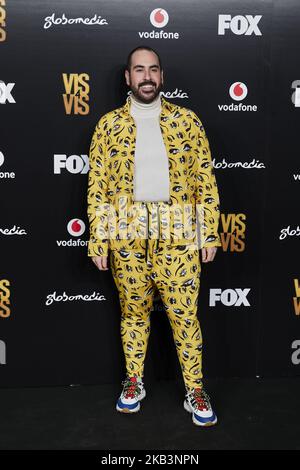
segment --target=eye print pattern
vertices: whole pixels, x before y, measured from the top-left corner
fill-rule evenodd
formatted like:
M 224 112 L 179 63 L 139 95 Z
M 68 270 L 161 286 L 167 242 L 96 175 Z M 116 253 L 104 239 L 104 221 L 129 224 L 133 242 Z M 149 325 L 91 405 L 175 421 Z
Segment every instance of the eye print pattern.
M 198 250 L 189 249 L 186 245 L 173 246 L 160 243 L 156 249 L 156 240 L 149 239 L 147 262 L 145 250 L 114 250 L 110 252 L 110 266 L 119 295 L 121 310 L 121 335 L 128 375 L 143 377 L 145 357 L 150 333 L 150 315 L 153 305 L 154 294 L 157 288 L 160 295 L 171 326 L 175 345 L 185 384 L 187 389 L 202 385 L 202 337 L 200 325 L 197 314 L 201 267 Z

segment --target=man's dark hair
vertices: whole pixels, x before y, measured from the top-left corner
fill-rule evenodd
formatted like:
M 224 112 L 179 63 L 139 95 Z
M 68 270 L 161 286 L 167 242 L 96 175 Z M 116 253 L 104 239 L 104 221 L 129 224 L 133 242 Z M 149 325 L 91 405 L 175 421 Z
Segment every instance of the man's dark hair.
M 130 71 L 131 63 L 132 54 L 138 50 L 147 50 L 152 52 L 156 54 L 158 58 L 160 68 L 162 71 L 162 63 L 159 55 L 155 50 L 148 46 L 139 46 L 135 48 L 128 54 L 126 68 L 129 72 Z

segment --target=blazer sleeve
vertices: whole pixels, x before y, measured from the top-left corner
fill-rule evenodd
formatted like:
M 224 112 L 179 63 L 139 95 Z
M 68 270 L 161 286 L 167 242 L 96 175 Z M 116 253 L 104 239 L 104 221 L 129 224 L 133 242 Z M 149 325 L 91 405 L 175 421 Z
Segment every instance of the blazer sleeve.
M 200 244 L 201 248 L 206 247 L 222 246 L 218 230 L 220 215 L 220 205 L 219 194 L 213 165 L 212 163 L 210 145 L 204 128 L 202 122 L 196 114 L 192 112 L 192 117 L 194 133 L 194 138 L 196 161 L 195 196 L 197 213 L 200 229 Z
M 88 243 L 88 256 L 107 256 L 109 247 L 108 232 L 108 209 L 109 205 L 107 197 L 108 183 L 107 163 L 105 121 L 103 116 L 98 121 L 93 134 L 89 151 L 89 167 L 87 197 L 87 210 L 90 232 L 90 237 Z

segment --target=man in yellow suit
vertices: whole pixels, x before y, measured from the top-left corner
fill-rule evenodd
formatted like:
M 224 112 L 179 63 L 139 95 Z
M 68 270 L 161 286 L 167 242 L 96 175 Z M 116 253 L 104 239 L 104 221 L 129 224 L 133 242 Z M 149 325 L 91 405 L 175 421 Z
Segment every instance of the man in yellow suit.
M 186 389 L 184 408 L 192 414 L 193 423 L 200 426 L 210 426 L 217 423 L 217 418 L 203 385 L 202 362 L 202 337 L 197 311 L 201 267 L 199 252 L 204 263 L 213 261 L 218 247 L 221 243 L 218 231 L 220 212 L 218 190 L 208 141 L 203 125 L 198 117 L 191 109 L 179 106 L 166 100 L 161 93 L 164 79 L 160 56 L 149 46 L 140 46 L 129 52 L 125 73 L 126 82 L 131 91 L 124 105 L 103 115 L 98 121 L 91 141 L 89 161 L 90 165 L 87 197 L 90 228 L 88 254 L 99 270 L 111 269 L 119 294 L 121 310 L 121 335 L 127 372 L 116 408 L 119 412 L 132 413 L 140 411 L 140 402 L 146 395 L 143 379 L 145 359 L 150 331 L 150 315 L 153 305 L 154 291 L 158 290 L 170 323 Z

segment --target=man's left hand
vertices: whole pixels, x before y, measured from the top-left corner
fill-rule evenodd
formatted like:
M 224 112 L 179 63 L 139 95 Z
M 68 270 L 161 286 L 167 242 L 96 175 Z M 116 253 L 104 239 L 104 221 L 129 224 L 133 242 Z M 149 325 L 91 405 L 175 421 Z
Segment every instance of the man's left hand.
M 201 249 L 202 258 L 202 262 L 209 262 L 213 261 L 217 251 L 217 247 L 207 247 Z

